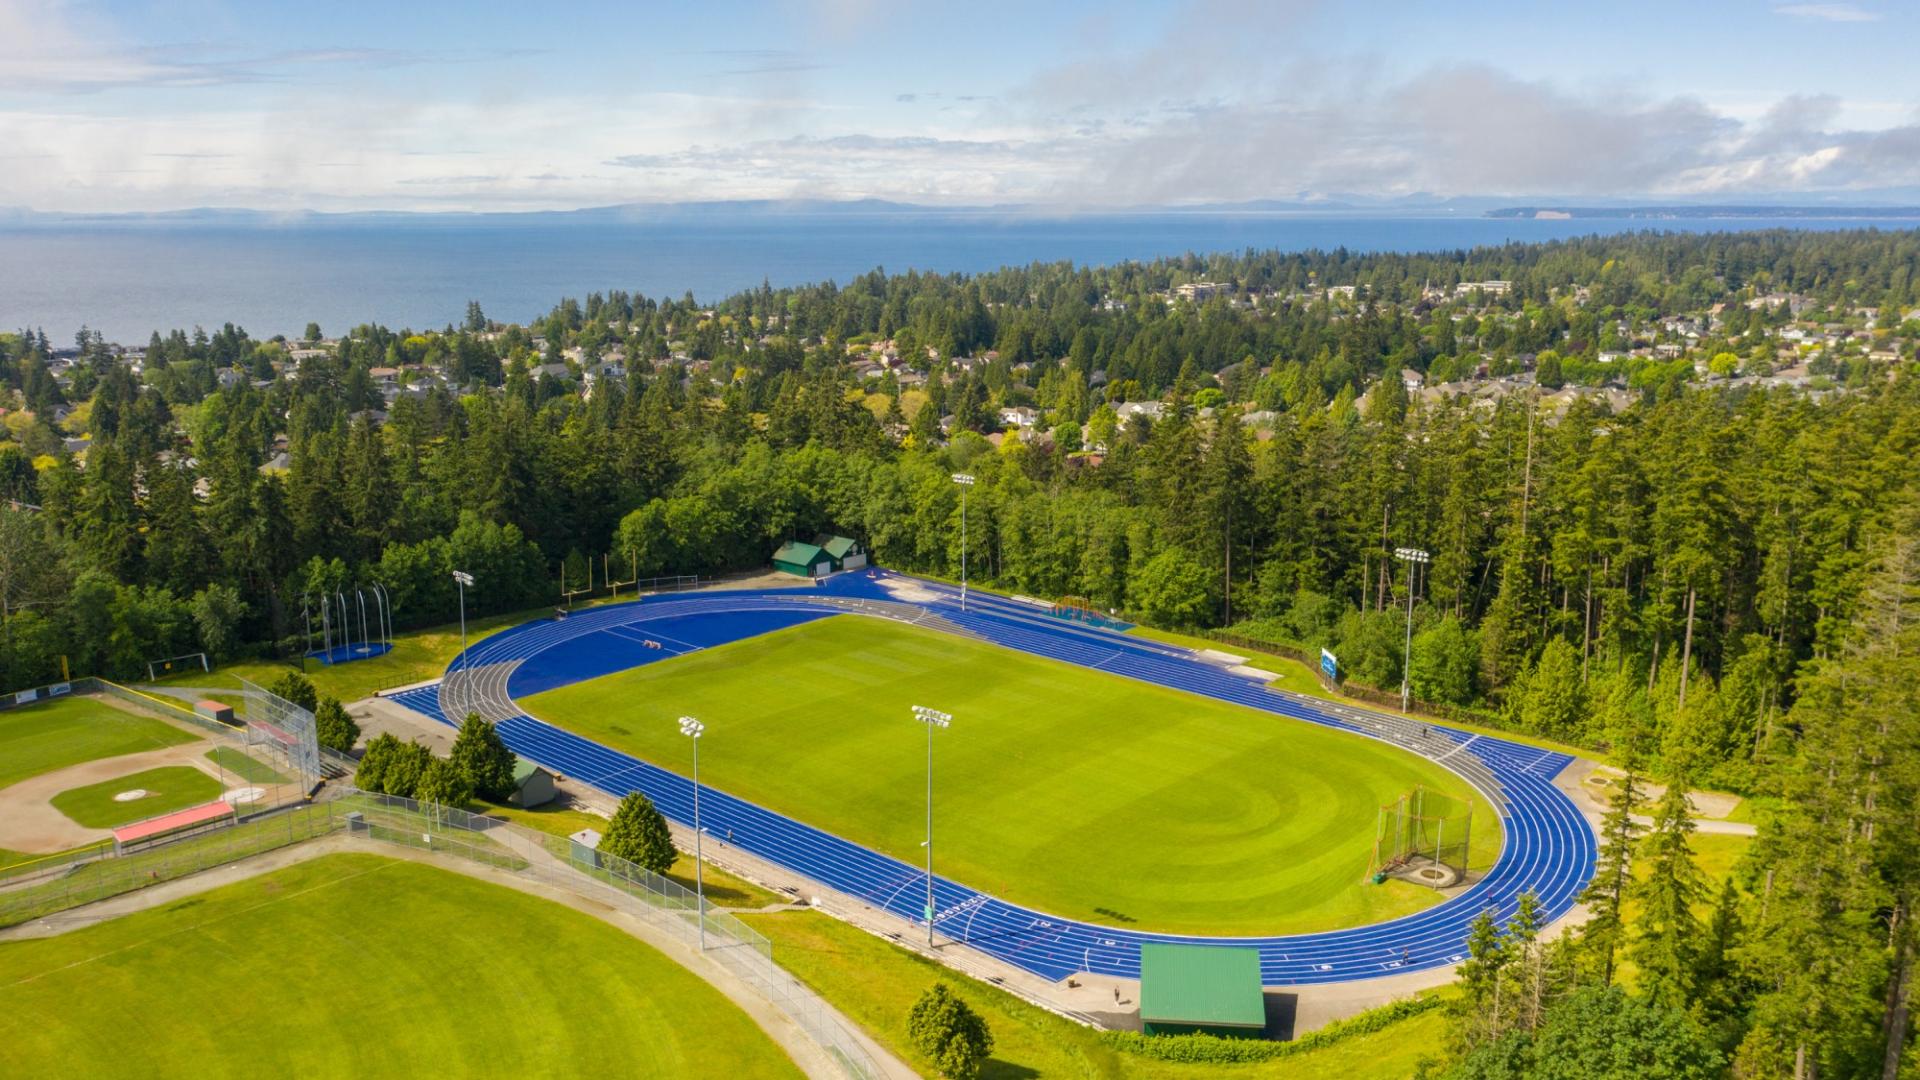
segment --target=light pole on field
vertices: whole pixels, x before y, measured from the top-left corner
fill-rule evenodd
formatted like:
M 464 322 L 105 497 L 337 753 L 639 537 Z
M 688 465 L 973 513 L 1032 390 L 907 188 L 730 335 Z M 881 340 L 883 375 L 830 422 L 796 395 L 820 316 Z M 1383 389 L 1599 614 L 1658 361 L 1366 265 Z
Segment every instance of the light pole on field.
M 1410 671 L 1411 625 L 1414 591 L 1414 569 L 1416 564 L 1423 564 L 1430 561 L 1430 554 L 1424 549 L 1401 547 L 1395 550 L 1395 558 L 1408 564 L 1408 591 L 1405 647 L 1403 662 L 1402 712 L 1410 708 Z
M 925 913 L 927 928 L 927 941 L 930 948 L 933 944 L 933 928 L 935 909 L 933 867 L 932 762 L 933 729 L 950 727 L 952 719 L 951 714 L 915 704 L 912 708 L 914 716 L 925 724 L 927 731 L 927 789 L 926 820 L 927 838 L 925 842 L 926 852 L 926 879 L 927 887 Z
M 967 491 L 975 482 L 975 476 L 965 473 L 953 473 L 952 480 L 962 488 L 962 574 L 961 611 L 966 611 L 967 587 L 967 526 L 966 515 Z
M 681 716 L 679 720 L 680 733 L 693 740 L 693 825 L 695 834 L 696 878 L 696 903 L 701 951 L 705 951 L 705 912 L 702 867 L 701 830 L 699 808 L 699 789 L 698 750 L 699 740 L 704 731 L 704 724 L 691 716 Z
M 462 639 L 459 669 L 465 683 L 470 682 L 470 674 L 467 670 L 467 634 L 464 613 L 464 588 L 474 585 L 474 579 L 471 574 L 464 571 L 456 570 L 451 573 L 458 587 L 460 602 L 460 616 Z M 465 718 L 464 712 L 459 719 L 462 723 Z

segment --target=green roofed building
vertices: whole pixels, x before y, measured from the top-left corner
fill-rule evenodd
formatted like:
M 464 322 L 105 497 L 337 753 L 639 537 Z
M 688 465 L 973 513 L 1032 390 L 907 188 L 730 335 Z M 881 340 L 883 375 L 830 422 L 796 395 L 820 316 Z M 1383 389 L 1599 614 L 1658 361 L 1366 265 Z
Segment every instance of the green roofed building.
M 552 775 L 534 763 L 523 758 L 516 758 L 513 774 L 514 790 L 508 800 L 509 805 L 526 808 L 543 805 L 552 801 L 559 795 Z
M 815 543 L 831 557 L 836 571 L 854 570 L 864 568 L 867 564 L 867 555 L 857 541 L 844 536 L 821 534 L 815 538 Z
M 1201 1032 L 1224 1036 L 1257 1037 L 1264 1033 L 1266 1018 L 1258 951 L 1254 948 L 1148 943 L 1141 947 L 1140 1016 L 1148 1034 L 1179 1034 Z
M 832 572 L 834 568 L 834 558 L 819 546 L 799 541 L 787 541 L 772 556 L 773 565 L 776 570 L 808 578 L 820 577 Z

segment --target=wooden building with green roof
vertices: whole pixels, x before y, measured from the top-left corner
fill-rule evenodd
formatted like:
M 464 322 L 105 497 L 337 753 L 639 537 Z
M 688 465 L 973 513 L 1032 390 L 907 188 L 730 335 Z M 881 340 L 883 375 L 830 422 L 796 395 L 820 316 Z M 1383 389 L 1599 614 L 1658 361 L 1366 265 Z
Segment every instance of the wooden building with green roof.
M 834 571 L 834 558 L 820 546 L 800 541 L 790 540 L 777 549 L 772 558 L 773 565 L 776 570 L 803 577 L 815 578 L 824 576 Z
M 1148 943 L 1141 946 L 1140 1014 L 1146 1034 L 1176 1034 L 1200 1032 L 1222 1036 L 1259 1037 L 1265 1033 L 1266 1016 L 1258 950 L 1252 948 L 1162 943 Z

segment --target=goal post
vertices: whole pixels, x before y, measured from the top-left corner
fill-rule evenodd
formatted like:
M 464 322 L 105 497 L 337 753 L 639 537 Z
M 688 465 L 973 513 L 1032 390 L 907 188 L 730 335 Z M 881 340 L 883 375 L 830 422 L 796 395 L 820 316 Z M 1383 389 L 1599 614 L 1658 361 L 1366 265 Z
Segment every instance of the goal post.
M 150 683 L 170 675 L 184 670 L 198 670 L 204 673 L 211 670 L 206 653 L 196 652 L 173 657 L 154 660 L 147 662 Z
M 1443 888 L 1465 879 L 1469 873 L 1473 800 L 1459 798 L 1418 785 L 1395 800 L 1379 807 L 1373 853 L 1367 877 L 1377 883 L 1390 875 Z

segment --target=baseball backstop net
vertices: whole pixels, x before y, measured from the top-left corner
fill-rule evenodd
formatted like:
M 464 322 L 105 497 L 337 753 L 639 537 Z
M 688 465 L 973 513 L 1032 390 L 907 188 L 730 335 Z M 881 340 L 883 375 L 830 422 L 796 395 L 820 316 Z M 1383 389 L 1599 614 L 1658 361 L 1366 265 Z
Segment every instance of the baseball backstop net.
M 251 752 L 268 757 L 297 774 L 306 786 L 319 783 L 324 775 L 313 713 L 243 678 L 245 740 Z
M 1370 877 L 1377 882 L 1390 875 L 1442 888 L 1461 882 L 1468 874 L 1473 804 L 1470 799 L 1462 799 L 1418 785 L 1394 801 L 1380 807 Z

